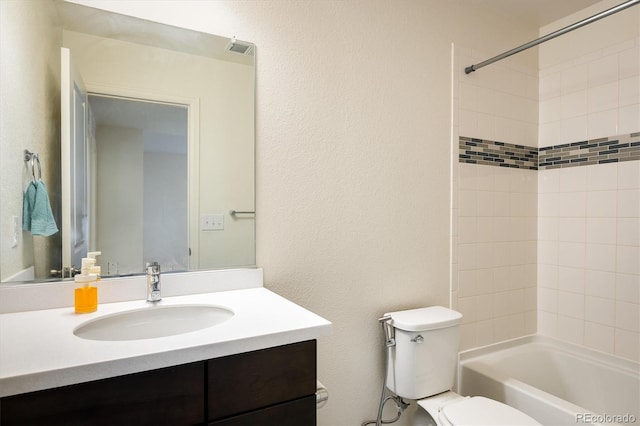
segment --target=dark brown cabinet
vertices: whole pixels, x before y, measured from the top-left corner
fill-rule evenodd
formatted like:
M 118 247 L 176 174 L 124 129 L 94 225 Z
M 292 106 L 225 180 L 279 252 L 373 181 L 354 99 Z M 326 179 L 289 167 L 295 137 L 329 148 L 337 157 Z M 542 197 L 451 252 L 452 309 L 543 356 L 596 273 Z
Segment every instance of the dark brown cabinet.
M 32 426 L 121 425 L 157 425 L 274 426 L 310 426 L 316 424 L 315 392 L 316 384 L 316 341 L 312 340 L 262 350 L 101 380 L 7 397 L 0 399 L 0 426 L 27 425 Z

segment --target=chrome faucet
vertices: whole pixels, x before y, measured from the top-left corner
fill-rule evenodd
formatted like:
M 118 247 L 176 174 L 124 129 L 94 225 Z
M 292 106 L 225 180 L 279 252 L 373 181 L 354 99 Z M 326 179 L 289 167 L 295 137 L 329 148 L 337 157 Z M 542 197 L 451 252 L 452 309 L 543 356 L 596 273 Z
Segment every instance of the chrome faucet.
M 147 302 L 156 302 L 161 300 L 160 269 L 159 263 L 154 261 L 146 264 L 147 280 Z

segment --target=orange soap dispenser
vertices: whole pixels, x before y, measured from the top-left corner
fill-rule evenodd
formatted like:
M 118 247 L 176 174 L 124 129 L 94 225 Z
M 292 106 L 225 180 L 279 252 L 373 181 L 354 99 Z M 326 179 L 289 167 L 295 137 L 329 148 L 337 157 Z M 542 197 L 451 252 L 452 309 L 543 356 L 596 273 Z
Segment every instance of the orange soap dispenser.
M 91 273 L 96 261 L 95 258 L 83 258 L 82 260 L 81 273 L 74 277 L 76 284 L 74 299 L 75 313 L 88 313 L 96 311 L 98 298 L 96 285 L 98 277 L 95 273 Z

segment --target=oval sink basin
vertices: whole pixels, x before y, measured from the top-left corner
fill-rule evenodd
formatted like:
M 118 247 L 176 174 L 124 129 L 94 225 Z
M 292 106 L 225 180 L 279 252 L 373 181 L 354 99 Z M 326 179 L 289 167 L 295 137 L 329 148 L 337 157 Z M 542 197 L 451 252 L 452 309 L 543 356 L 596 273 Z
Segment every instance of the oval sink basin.
M 167 306 L 152 306 L 136 310 L 132 310 L 101 317 L 84 323 L 74 330 L 74 335 L 84 339 L 106 341 L 119 341 L 147 339 L 177 335 L 204 329 L 224 322 L 233 317 L 234 313 L 228 309 L 211 305 L 169 305 Z

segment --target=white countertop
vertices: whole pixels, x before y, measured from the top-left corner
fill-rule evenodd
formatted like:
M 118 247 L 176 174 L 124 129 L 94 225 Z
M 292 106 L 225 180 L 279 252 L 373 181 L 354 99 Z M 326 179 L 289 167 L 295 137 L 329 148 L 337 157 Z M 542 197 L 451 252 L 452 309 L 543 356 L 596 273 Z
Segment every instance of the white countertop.
M 331 328 L 330 322 L 264 288 L 246 289 L 168 297 L 157 303 L 163 306 L 175 304 L 210 304 L 230 308 L 236 315 L 223 323 L 201 330 L 174 336 L 140 340 L 118 341 L 101 341 L 85 340 L 74 335 L 73 330 L 84 322 L 104 315 L 153 306 L 142 300 L 100 304 L 96 313 L 75 315 L 73 307 L 0 314 L 0 397 L 171 366 L 318 338 L 329 333 Z

